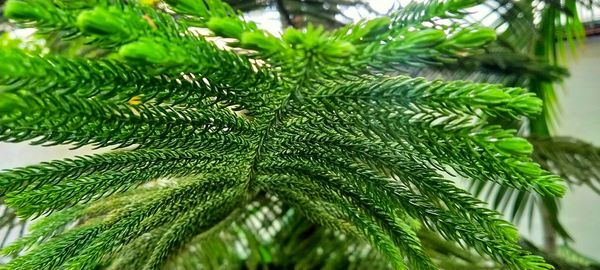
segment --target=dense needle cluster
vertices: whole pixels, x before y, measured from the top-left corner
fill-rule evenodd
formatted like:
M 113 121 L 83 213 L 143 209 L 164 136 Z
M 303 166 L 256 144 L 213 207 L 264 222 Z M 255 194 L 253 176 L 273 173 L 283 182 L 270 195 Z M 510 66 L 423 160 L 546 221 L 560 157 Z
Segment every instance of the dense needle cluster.
M 421 226 L 512 269 L 550 269 L 548 264 L 518 247 L 516 229 L 447 178 L 449 174 L 476 181 L 491 181 L 501 185 L 546 196 L 561 196 L 564 191 L 561 179 L 541 169 L 531 158 L 532 146 L 512 131 L 488 123 L 490 118 L 516 119 L 541 113 L 541 101 L 523 89 L 483 83 L 431 80 L 403 75 L 412 68 L 450 66 L 464 58 L 475 56 L 496 36 L 492 30 L 464 23 L 462 10 L 478 3 L 470 0 L 433 1 L 409 6 L 388 16 L 359 22 L 332 31 L 310 26 L 304 31 L 289 28 L 279 38 L 262 30 L 218 0 L 121 1 L 8 0 L 4 15 L 25 27 L 36 27 L 40 33 L 58 33 L 66 40 L 82 40 L 105 51 L 100 57 L 88 58 L 48 54 L 34 54 L 23 49 L 3 48 L 0 54 L 0 140 L 11 142 L 32 141 L 36 144 L 112 147 L 117 151 L 9 170 L 0 174 L 0 193 L 22 218 L 41 217 L 28 234 L 3 251 L 17 256 L 6 266 L 10 269 L 158 269 L 167 265 L 185 268 L 186 256 L 199 256 L 188 248 L 193 245 L 198 251 L 233 250 L 218 246 L 213 238 L 234 237 L 249 226 L 244 219 L 259 220 L 258 238 L 283 229 L 300 216 L 336 233 L 365 239 L 396 269 L 438 269 L 417 232 Z M 258 248 L 254 240 L 228 240 L 237 250 Z M 293 217 L 268 217 L 280 213 L 294 213 Z M 203 241 L 212 237 L 212 247 L 201 246 Z M 211 35 L 201 35 L 199 29 L 210 29 Z M 265 207 L 273 212 L 260 214 Z

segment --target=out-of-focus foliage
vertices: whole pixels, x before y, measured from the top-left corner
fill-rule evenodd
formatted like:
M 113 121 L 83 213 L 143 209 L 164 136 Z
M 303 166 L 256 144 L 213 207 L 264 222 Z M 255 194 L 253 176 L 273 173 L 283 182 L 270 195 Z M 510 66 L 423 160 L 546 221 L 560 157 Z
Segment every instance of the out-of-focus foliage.
M 355 0 L 328 0 L 314 1 L 292 0 L 228 0 L 227 2 L 234 8 L 245 12 L 254 11 L 265 11 L 271 9 L 276 9 L 280 14 L 282 23 L 286 26 L 298 28 L 306 27 L 309 23 L 313 24 L 322 25 L 329 29 L 343 26 L 353 21 L 353 19 L 347 16 L 344 11 L 349 8 L 361 9 L 366 13 L 376 13 L 370 6 L 367 1 Z

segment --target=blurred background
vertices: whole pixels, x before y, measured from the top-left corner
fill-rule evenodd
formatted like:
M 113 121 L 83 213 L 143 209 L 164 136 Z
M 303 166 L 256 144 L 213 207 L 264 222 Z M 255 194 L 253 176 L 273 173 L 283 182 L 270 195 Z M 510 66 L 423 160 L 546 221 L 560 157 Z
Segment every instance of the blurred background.
M 569 55 L 566 62 L 571 74 L 557 89 L 559 105 L 559 114 L 554 134 L 558 136 L 566 136 L 578 138 L 596 145 L 600 145 L 600 107 L 597 103 L 600 99 L 600 36 L 589 36 L 585 42 L 585 46 L 577 51 L 577 56 Z M 579 251 L 600 261 L 600 235 L 598 231 L 600 223 L 600 196 L 588 186 L 571 186 L 568 193 L 562 201 L 562 205 L 560 215 L 564 226 L 568 228 L 570 233 L 574 240 L 573 247 Z M 540 222 L 536 222 L 530 227 L 524 223 L 520 226 L 523 233 L 529 236 L 538 244 L 542 243 L 542 231 Z M 533 221 L 540 221 L 535 217 Z

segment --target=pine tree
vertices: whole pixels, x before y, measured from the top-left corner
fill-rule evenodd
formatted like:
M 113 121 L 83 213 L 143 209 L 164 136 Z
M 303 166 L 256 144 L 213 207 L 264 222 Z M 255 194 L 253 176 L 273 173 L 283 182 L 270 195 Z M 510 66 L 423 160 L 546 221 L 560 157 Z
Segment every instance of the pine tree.
M 355 23 L 330 31 L 309 25 L 305 31 L 287 28 L 280 39 L 264 31 L 219 0 L 169 0 L 164 3 L 140 3 L 128 1 L 8 0 L 3 15 L 42 33 L 59 33 L 63 40 L 82 40 L 104 51 L 98 57 L 77 57 L 29 52 L 23 49 L 4 48 L 0 56 L 0 140 L 11 142 L 31 141 L 35 144 L 110 147 L 120 149 L 109 153 L 49 162 L 0 173 L 0 190 L 5 200 L 23 218 L 41 217 L 27 235 L 3 250 L 17 257 L 6 266 L 10 269 L 81 269 L 96 268 L 129 269 L 186 268 L 186 263 L 201 261 L 223 266 L 233 264 L 239 249 L 247 249 L 268 263 L 259 238 L 269 237 L 285 246 L 287 239 L 277 239 L 272 231 L 306 225 L 305 220 L 319 225 L 319 237 L 339 240 L 348 237 L 363 239 L 395 269 L 436 269 L 441 262 L 426 244 L 442 243 L 437 249 L 464 246 L 510 269 L 551 269 L 542 258 L 530 254 L 517 245 L 517 229 L 447 178 L 453 174 L 477 182 L 489 182 L 550 197 L 564 194 L 563 181 L 531 161 L 532 145 L 496 123 L 498 119 L 514 120 L 537 115 L 542 111 L 542 101 L 522 88 L 466 81 L 443 81 L 407 76 L 412 69 L 424 66 L 446 70 L 482 55 L 486 46 L 496 38 L 494 30 L 463 23 L 464 9 L 479 3 L 471 0 L 432 1 L 425 4 L 415 4 L 384 17 Z M 331 254 L 313 253 L 309 259 L 327 255 L 348 259 L 345 252 L 356 247 L 348 245 Z M 468 262 L 470 253 L 457 254 Z M 210 37 L 202 34 L 202 28 L 211 30 Z M 202 251 L 203 255 L 191 251 L 190 246 Z

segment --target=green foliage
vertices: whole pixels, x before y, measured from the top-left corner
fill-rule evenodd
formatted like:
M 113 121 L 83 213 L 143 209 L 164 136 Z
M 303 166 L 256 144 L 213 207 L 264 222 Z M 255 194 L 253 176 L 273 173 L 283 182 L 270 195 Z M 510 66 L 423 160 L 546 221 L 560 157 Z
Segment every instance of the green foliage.
M 562 179 L 542 169 L 530 157 L 534 148 L 525 140 L 489 121 L 498 118 L 514 120 L 542 112 L 542 102 L 524 89 L 484 83 L 432 80 L 396 74 L 406 69 L 450 67 L 482 53 L 496 38 L 494 30 L 462 23 L 463 9 L 478 3 L 471 1 L 435 1 L 422 5 L 415 4 L 388 17 L 362 21 L 331 32 L 311 25 L 304 31 L 288 28 L 280 39 L 241 19 L 233 9 L 219 1 L 165 1 L 175 14 L 151 6 L 116 0 L 79 1 L 9 0 L 4 14 L 21 25 L 92 44 L 109 52 L 103 57 L 89 58 L 33 53 L 5 47 L 0 56 L 0 140 L 10 142 L 31 141 L 44 145 L 64 144 L 124 147 L 119 151 L 14 169 L 0 173 L 0 192 L 22 218 L 44 216 L 29 234 L 3 251 L 17 256 L 6 267 L 10 269 L 86 269 L 90 268 L 185 269 L 186 258 L 195 256 L 194 247 L 210 254 L 211 243 L 223 252 L 213 258 L 223 266 L 258 257 L 252 265 L 275 263 L 264 242 L 276 243 L 278 235 L 248 228 L 247 219 L 258 219 L 261 223 L 294 224 L 291 219 L 309 220 L 323 226 L 325 236 L 362 238 L 376 250 L 381 254 L 394 269 L 437 269 L 440 264 L 425 241 L 444 243 L 444 247 L 460 250 L 453 242 L 511 269 L 551 269 L 541 257 L 532 255 L 518 246 L 516 228 L 442 175 L 449 174 L 551 197 L 564 195 Z M 228 40 L 227 48 L 220 47 L 197 33 L 190 26 L 205 27 Z M 257 210 L 284 207 L 294 216 L 268 217 Z M 225 244 L 243 243 L 250 252 L 242 257 Z M 244 240 L 225 241 L 225 236 L 245 234 Z M 257 239 L 271 234 L 271 241 Z
M 534 159 L 545 168 L 553 171 L 560 175 L 570 183 L 576 185 L 586 185 L 600 194 L 600 189 L 597 187 L 600 176 L 597 169 L 600 165 L 600 150 L 598 147 L 573 138 L 565 137 L 556 137 L 552 138 L 530 138 L 531 143 L 536 149 Z

